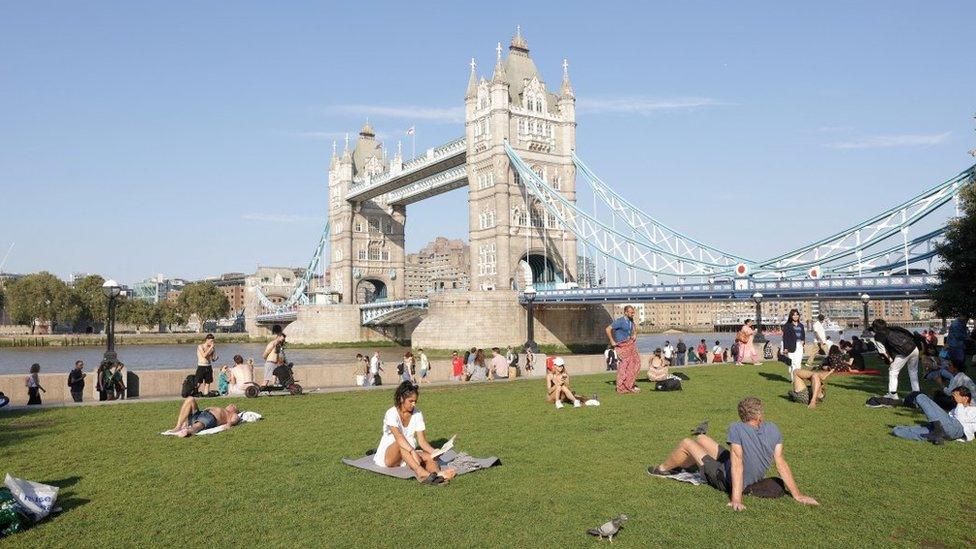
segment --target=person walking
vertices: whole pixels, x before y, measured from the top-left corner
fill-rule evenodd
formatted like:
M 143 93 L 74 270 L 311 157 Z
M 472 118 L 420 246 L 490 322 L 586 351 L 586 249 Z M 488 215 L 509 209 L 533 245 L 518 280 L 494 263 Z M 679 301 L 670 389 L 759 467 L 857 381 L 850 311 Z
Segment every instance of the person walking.
M 74 402 L 83 402 L 83 393 L 85 385 L 85 379 L 86 375 L 83 371 L 84 366 L 84 362 L 78 359 L 75 363 L 74 368 L 69 372 L 67 384 L 71 395 Z
M 428 376 L 431 369 L 431 364 L 429 359 L 423 349 L 418 349 L 419 375 L 419 383 L 430 383 L 430 380 Z
M 672 366 L 674 361 L 675 347 L 669 342 L 671 341 L 666 341 L 664 347 L 662 348 L 662 352 L 664 360 L 666 361 L 668 366 Z
M 687 346 L 680 337 L 676 345 L 675 366 L 681 366 L 685 365 L 687 352 Z
M 25 383 L 28 393 L 28 405 L 38 405 L 42 404 L 40 394 L 40 392 L 47 392 L 40 384 L 39 379 L 40 366 L 37 362 L 31 365 L 29 370 L 29 374 L 25 379 Z
M 879 345 L 878 352 L 889 365 L 889 376 L 888 393 L 884 396 L 890 399 L 899 399 L 897 392 L 900 371 L 907 366 L 911 389 L 914 393 L 920 391 L 918 371 L 919 355 L 918 345 L 913 334 L 904 328 L 897 326 L 890 326 L 882 319 L 876 319 L 872 322 L 871 327 L 876 345 Z
M 637 310 L 631 305 L 624 306 L 624 314 L 605 329 L 610 345 L 616 350 L 619 360 L 616 382 L 616 389 L 619 394 L 639 393 L 640 389 L 636 387 L 636 377 L 640 368 L 640 358 L 636 343 L 636 333 L 634 319 Z
M 383 370 L 381 366 L 382 363 L 380 359 L 378 350 L 374 352 L 370 360 L 370 367 L 368 379 L 368 384 L 371 386 L 381 385 L 382 382 L 380 374 Z
M 756 330 L 753 326 L 753 319 L 747 319 L 737 335 L 738 346 L 737 361 L 736 363 L 740 365 L 750 361 L 753 365 L 761 365 L 759 357 L 754 346 L 754 339 L 756 334 Z
M 826 317 L 822 314 L 818 314 L 817 319 L 812 326 L 812 330 L 814 334 L 814 341 L 815 345 L 811 348 L 807 363 L 807 367 L 812 367 L 815 358 L 820 354 L 826 355 L 829 350 L 830 344 L 828 340 L 823 322 Z
M 792 382 L 794 372 L 802 367 L 804 354 L 805 332 L 805 328 L 800 320 L 800 314 L 797 309 L 793 309 L 789 312 L 787 322 L 782 325 L 782 336 L 783 352 L 788 355 L 790 362 L 789 367 L 790 381 Z

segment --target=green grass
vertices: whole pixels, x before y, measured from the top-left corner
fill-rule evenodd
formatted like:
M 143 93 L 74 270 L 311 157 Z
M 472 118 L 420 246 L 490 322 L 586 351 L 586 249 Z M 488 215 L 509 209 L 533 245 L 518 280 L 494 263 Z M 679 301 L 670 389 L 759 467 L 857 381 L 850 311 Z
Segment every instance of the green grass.
M 613 394 L 610 374 L 574 378 L 577 391 L 601 394 L 602 407 L 556 410 L 542 401 L 542 381 L 423 389 L 420 403 L 434 441 L 458 433 L 458 448 L 477 456 L 499 455 L 503 466 L 461 477 L 446 487 L 428 487 L 342 466 L 340 458 L 360 455 L 378 442 L 382 414 L 391 403 L 391 390 L 264 398 L 238 403 L 265 415 L 266 420 L 215 436 L 183 440 L 157 435 L 173 423 L 179 403 L 169 402 L 17 412 L 0 415 L 0 472 L 62 486 L 63 513 L 3 543 L 12 547 L 123 545 L 208 546 L 226 547 L 247 545 L 380 547 L 385 546 L 593 546 L 584 530 L 622 512 L 632 519 L 613 546 L 872 546 L 963 545 L 976 543 L 972 519 L 976 510 L 974 444 L 949 443 L 942 447 L 891 438 L 888 425 L 912 423 L 920 417 L 906 410 L 865 408 L 864 399 L 881 390 L 882 377 L 832 377 L 824 406 L 815 412 L 786 400 L 785 366 L 770 364 L 762 367 L 715 366 L 684 370 L 690 377 L 683 392 L 643 394 L 623 397 Z M 786 499 L 768 500 L 746 499 L 747 511 L 737 514 L 726 508 L 726 497 L 711 489 L 646 476 L 644 466 L 658 462 L 700 419 L 710 419 L 716 439 L 724 437 L 726 425 L 734 420 L 737 400 L 753 394 L 765 400 L 768 419 L 778 423 L 786 439 L 786 453 L 802 490 L 822 502 L 816 509 Z

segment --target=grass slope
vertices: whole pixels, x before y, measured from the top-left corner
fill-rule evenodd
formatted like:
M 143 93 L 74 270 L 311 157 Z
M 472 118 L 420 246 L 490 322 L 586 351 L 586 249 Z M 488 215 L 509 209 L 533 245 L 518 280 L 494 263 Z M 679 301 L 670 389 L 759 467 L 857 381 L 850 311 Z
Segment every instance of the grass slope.
M 444 487 L 430 487 L 371 474 L 341 465 L 339 458 L 359 455 L 377 443 L 383 411 L 391 404 L 391 390 L 264 398 L 239 403 L 265 415 L 266 420 L 215 436 L 183 440 L 157 435 L 175 421 L 177 402 L 41 410 L 0 415 L 0 472 L 63 486 L 61 500 L 66 512 L 3 543 L 12 547 L 124 545 L 236 546 L 258 544 L 278 546 L 590 546 L 596 542 L 583 531 L 623 511 L 632 518 L 614 546 L 713 545 L 789 546 L 807 542 L 815 546 L 963 545 L 976 543 L 971 519 L 976 508 L 974 445 L 953 443 L 940 447 L 894 439 L 888 426 L 920 419 L 906 410 L 865 408 L 865 397 L 881 390 L 882 378 L 832 377 L 825 406 L 814 412 L 786 400 L 785 367 L 769 363 L 762 367 L 713 366 L 684 370 L 691 377 L 682 393 L 644 393 L 625 397 L 613 395 L 610 374 L 575 378 L 578 391 L 601 394 L 603 407 L 556 410 L 543 402 L 541 381 L 424 389 L 420 403 L 434 441 L 459 432 L 458 448 L 477 456 L 498 455 L 503 466 L 467 475 Z M 701 419 L 711 419 L 713 435 L 721 440 L 739 399 L 747 394 L 765 399 L 768 419 L 778 423 L 785 436 L 787 455 L 802 489 L 823 503 L 818 509 L 801 506 L 788 498 L 770 501 L 746 498 L 747 512 L 734 514 L 715 490 L 646 476 L 644 466 L 656 462 Z

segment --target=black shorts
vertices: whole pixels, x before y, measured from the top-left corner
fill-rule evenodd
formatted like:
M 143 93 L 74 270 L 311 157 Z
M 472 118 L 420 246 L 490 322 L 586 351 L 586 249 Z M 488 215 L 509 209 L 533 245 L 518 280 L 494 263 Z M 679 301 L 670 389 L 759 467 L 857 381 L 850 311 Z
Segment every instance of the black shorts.
M 726 493 L 731 493 L 730 460 L 730 454 L 729 450 L 724 448 L 720 445 L 717 459 L 707 455 L 703 457 L 701 469 L 701 472 L 709 486 Z
M 197 384 L 204 383 L 213 383 L 213 368 L 210 366 L 198 366 L 196 370 L 195 376 L 195 380 Z

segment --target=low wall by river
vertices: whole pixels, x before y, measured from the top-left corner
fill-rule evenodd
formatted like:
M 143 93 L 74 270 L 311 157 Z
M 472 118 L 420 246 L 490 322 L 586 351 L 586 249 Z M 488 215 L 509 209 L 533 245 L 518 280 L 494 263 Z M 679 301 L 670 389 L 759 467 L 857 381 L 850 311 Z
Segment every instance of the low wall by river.
M 128 372 L 129 386 L 138 389 L 139 398 L 175 397 L 179 395 L 183 379 L 195 371 L 188 369 L 174 370 L 153 370 Z M 352 364 L 346 366 L 295 365 L 294 370 L 295 378 L 305 389 L 354 387 L 357 368 Z M 67 372 L 61 373 L 43 373 L 39 375 L 40 383 L 48 392 L 41 394 L 43 404 L 73 403 L 67 384 Z M 605 371 L 605 364 L 603 355 L 571 355 L 565 357 L 568 371 L 574 375 L 591 374 Z M 27 390 L 25 386 L 25 375 L 2 375 L 0 379 L 0 390 L 11 399 L 11 406 L 25 405 L 27 401 Z M 432 367 L 429 377 L 434 382 L 450 380 L 452 365 L 449 359 L 431 360 Z M 383 385 L 395 386 L 398 382 L 395 363 L 384 363 Z M 84 401 L 97 401 L 98 396 L 95 390 L 95 376 L 92 370 L 86 378 Z M 533 377 L 541 378 L 546 370 L 544 356 L 539 355 Z M 260 382 L 263 375 L 263 368 L 256 365 L 254 373 L 255 381 Z M 646 357 L 642 362 L 646 365 Z M 524 357 L 520 362 L 524 364 Z

